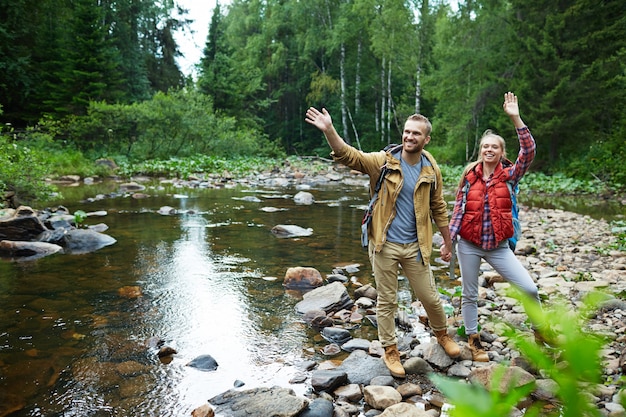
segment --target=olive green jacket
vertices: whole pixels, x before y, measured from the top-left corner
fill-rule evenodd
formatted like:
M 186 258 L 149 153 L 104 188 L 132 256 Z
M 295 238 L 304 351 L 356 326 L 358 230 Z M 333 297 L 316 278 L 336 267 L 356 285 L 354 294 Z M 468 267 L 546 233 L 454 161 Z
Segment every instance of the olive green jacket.
M 396 213 L 395 208 L 396 201 L 403 184 L 403 178 L 400 163 L 389 151 L 384 151 L 365 153 L 349 145 L 345 145 L 340 151 L 330 153 L 334 160 L 350 168 L 369 175 L 370 179 L 370 195 L 373 195 L 375 185 L 380 175 L 383 166 L 386 162 L 389 170 L 380 188 L 377 200 L 374 205 L 372 218 L 369 229 L 370 249 L 379 252 L 386 240 L 388 229 Z M 414 204 L 419 245 L 424 263 L 429 263 L 432 251 L 433 222 L 439 227 L 447 227 L 449 223 L 447 204 L 443 196 L 443 186 L 441 172 L 433 156 L 424 149 L 423 154 L 431 164 L 431 166 L 424 165 L 417 182 L 414 197 Z

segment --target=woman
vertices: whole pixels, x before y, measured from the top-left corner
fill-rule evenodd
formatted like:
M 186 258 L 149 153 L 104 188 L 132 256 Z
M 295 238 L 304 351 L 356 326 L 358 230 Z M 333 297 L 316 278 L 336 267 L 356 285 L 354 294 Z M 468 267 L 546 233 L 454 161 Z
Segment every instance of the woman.
M 478 314 L 477 307 L 479 270 L 482 259 L 489 263 L 505 280 L 518 287 L 539 302 L 538 289 L 528 272 L 517 258 L 508 245 L 508 238 L 512 237 L 514 233 L 511 210 L 512 206 L 510 192 L 506 182 L 517 184 L 527 171 L 535 156 L 535 142 L 528 128 L 519 115 L 518 97 L 508 91 L 504 96 L 503 109 L 515 126 L 521 148 L 514 164 L 506 159 L 504 139 L 490 131 L 485 132 L 480 142 L 480 154 L 477 161 L 469 164 L 464 171 L 457 192 L 456 201 L 450 225 L 451 240 L 456 241 L 458 235 L 457 252 L 462 278 L 462 314 L 469 345 L 474 361 L 488 362 L 489 358 L 482 346 L 478 332 Z

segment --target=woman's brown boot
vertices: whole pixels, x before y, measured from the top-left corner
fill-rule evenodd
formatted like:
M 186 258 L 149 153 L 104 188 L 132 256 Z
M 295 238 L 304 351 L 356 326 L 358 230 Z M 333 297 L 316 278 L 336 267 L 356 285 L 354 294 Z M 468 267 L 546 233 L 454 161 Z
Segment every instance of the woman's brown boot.
M 489 358 L 483 347 L 481 343 L 479 334 L 470 334 L 468 337 L 468 341 L 469 347 L 471 351 L 473 361 L 482 362 L 489 362 Z

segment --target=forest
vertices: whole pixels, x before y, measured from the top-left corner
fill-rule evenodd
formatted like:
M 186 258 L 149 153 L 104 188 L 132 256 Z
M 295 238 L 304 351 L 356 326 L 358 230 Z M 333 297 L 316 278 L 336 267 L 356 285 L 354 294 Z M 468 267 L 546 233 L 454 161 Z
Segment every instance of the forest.
M 235 0 L 206 11 L 211 17 L 202 57 L 194 77 L 182 73 L 176 60 L 180 53 L 173 34 L 187 29 L 193 17 L 173 0 L 0 0 L 0 190 L 14 189 L 48 174 L 51 162 L 60 161 L 108 159 L 130 163 L 207 155 L 220 157 L 310 155 L 329 156 L 324 138 L 303 121 L 308 106 L 328 108 L 339 132 L 350 143 L 366 152 L 399 141 L 405 118 L 419 112 L 432 119 L 433 131 L 429 149 L 442 164 L 462 165 L 476 157 L 478 138 L 488 128 L 506 137 L 510 155 L 517 151 L 515 132 L 501 109 L 503 93 L 511 90 L 519 96 L 521 113 L 539 146 L 532 170 L 548 174 L 561 173 L 573 178 L 594 179 L 623 190 L 626 184 L 626 14 L 620 0 L 458 0 Z M 33 167 L 25 176 L 24 164 Z

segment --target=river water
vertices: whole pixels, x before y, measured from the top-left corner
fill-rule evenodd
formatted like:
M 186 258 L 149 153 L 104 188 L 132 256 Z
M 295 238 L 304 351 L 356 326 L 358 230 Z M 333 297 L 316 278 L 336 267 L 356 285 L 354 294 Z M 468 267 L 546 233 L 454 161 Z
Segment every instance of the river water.
M 84 198 L 116 191 L 117 183 L 64 188 L 61 203 L 71 211 L 107 211 L 105 217 L 89 217 L 84 224 L 105 223 L 117 243 L 93 253 L 80 255 L 56 255 L 29 262 L 0 260 L 0 416 L 183 416 L 241 381 L 244 389 L 260 386 L 290 386 L 298 394 L 306 393 L 306 385 L 288 383 L 300 371 L 296 365 L 304 359 L 325 360 L 319 349 L 328 344 L 302 322 L 294 307 L 303 294 L 283 289 L 282 280 L 288 267 L 313 266 L 325 277 L 337 267 L 356 265 L 359 271 L 350 275 L 361 284 L 373 283 L 366 253 L 359 245 L 362 209 L 368 198 L 366 187 L 324 184 L 309 190 L 317 201 L 311 206 L 294 204 L 295 188 L 253 189 L 242 186 L 218 189 L 182 189 L 155 184 L 148 188 L 144 200 L 123 196 L 87 202 Z M 291 224 L 314 230 L 311 237 L 282 239 L 271 234 L 270 229 L 277 224 Z M 147 341 L 156 336 L 178 352 L 170 361 L 161 361 Z M 210 354 L 219 364 L 216 371 L 205 372 L 185 365 L 195 357 Z M 593 214 L 624 218 L 623 206 L 592 204 L 584 207 Z M 435 275 L 441 286 L 449 285 L 447 266 L 434 261 Z M 365 321 L 353 336 L 375 339 L 375 329 Z M 400 300 L 408 305 L 412 295 L 403 283 Z M 175 207 L 177 215 L 158 214 L 161 206 Z M 569 209 L 568 203 L 550 202 L 554 207 Z

